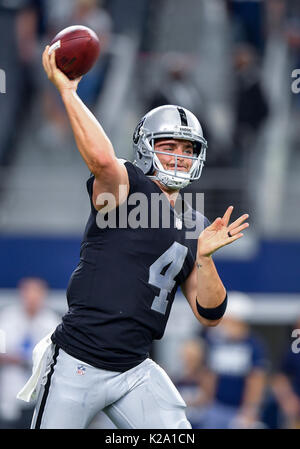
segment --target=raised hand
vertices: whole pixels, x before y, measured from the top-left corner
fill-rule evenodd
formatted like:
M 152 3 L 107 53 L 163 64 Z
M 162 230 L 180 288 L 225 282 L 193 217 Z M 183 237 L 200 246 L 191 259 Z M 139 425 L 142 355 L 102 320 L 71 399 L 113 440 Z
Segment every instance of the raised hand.
M 249 216 L 247 213 L 243 215 L 229 225 L 229 221 L 233 210 L 233 206 L 229 206 L 222 218 L 220 217 L 216 218 L 212 224 L 203 230 L 198 239 L 197 257 L 209 257 L 220 248 L 229 244 L 241 238 L 243 235 L 242 231 L 248 227 L 249 223 L 244 223 Z
M 74 80 L 71 80 L 57 67 L 55 57 L 55 51 L 52 51 L 49 55 L 49 46 L 47 45 L 43 53 L 42 57 L 42 61 L 44 69 L 47 75 L 49 80 L 54 84 L 61 94 L 64 90 L 68 89 L 76 91 L 78 85 L 82 77 L 78 78 Z

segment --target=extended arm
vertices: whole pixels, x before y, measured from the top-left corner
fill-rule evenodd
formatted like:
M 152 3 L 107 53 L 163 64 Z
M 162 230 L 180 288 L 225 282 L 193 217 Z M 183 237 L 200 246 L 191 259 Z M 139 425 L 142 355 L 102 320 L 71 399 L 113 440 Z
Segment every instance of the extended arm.
M 125 167 L 118 162 L 111 142 L 98 121 L 77 95 L 76 91 L 81 78 L 74 80 L 69 80 L 67 76 L 57 68 L 55 60 L 55 51 L 48 55 L 49 47 L 47 46 L 43 54 L 43 65 L 49 79 L 57 88 L 63 101 L 73 132 L 78 149 L 81 155 L 89 169 L 95 176 L 93 195 L 94 206 L 98 209 L 101 208 L 97 204 L 97 198 L 100 193 L 108 192 L 114 194 L 118 203 L 122 199 L 118 199 L 119 185 L 125 185 L 128 194 L 129 186 L 128 175 Z
M 220 305 L 224 300 L 226 296 L 226 290 L 219 276 L 212 258 L 208 257 L 197 261 L 193 270 L 189 277 L 181 288 L 191 307 L 196 317 L 203 325 L 210 326 L 215 326 L 219 323 L 220 319 L 216 320 L 209 320 L 200 315 L 197 307 L 197 303 L 206 308 L 214 308 Z
M 229 225 L 229 221 L 233 208 L 231 205 L 226 211 L 222 218 L 218 218 L 200 234 L 198 241 L 196 262 L 193 270 L 188 278 L 182 286 L 182 290 L 188 301 L 197 319 L 203 324 L 209 326 L 215 326 L 220 322 L 221 318 L 217 319 L 208 319 L 199 313 L 199 309 L 214 309 L 222 304 L 226 297 L 226 290 L 219 276 L 211 255 L 220 248 L 235 241 L 244 235 L 240 232 L 250 225 L 247 223 L 243 223 L 249 216 L 245 214 Z

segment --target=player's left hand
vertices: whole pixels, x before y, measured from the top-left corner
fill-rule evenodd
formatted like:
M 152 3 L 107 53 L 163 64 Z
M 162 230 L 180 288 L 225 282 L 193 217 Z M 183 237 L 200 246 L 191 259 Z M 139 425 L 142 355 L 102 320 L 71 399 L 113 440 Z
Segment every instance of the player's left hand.
M 242 231 L 248 227 L 250 223 L 244 223 L 249 216 L 248 214 L 244 214 L 232 223 L 228 224 L 233 210 L 233 206 L 229 206 L 222 218 L 220 217 L 216 218 L 212 224 L 203 230 L 198 239 L 197 257 L 209 257 L 220 248 L 229 244 L 243 237 Z

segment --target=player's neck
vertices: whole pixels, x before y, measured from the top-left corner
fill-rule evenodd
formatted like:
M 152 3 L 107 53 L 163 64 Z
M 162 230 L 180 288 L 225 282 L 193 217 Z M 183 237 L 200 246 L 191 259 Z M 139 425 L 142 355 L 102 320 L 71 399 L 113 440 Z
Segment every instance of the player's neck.
M 153 179 L 153 183 L 154 181 L 166 196 L 170 203 L 173 208 L 174 206 L 179 193 L 179 190 L 169 189 L 161 183 L 157 179 Z

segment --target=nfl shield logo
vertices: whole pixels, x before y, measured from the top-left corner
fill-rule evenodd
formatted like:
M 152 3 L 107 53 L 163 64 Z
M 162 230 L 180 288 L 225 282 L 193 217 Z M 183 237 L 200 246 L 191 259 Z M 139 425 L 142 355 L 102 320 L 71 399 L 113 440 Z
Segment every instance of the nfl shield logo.
M 79 365 L 78 364 L 76 373 L 79 375 L 84 375 L 86 370 L 86 367 L 83 365 Z

